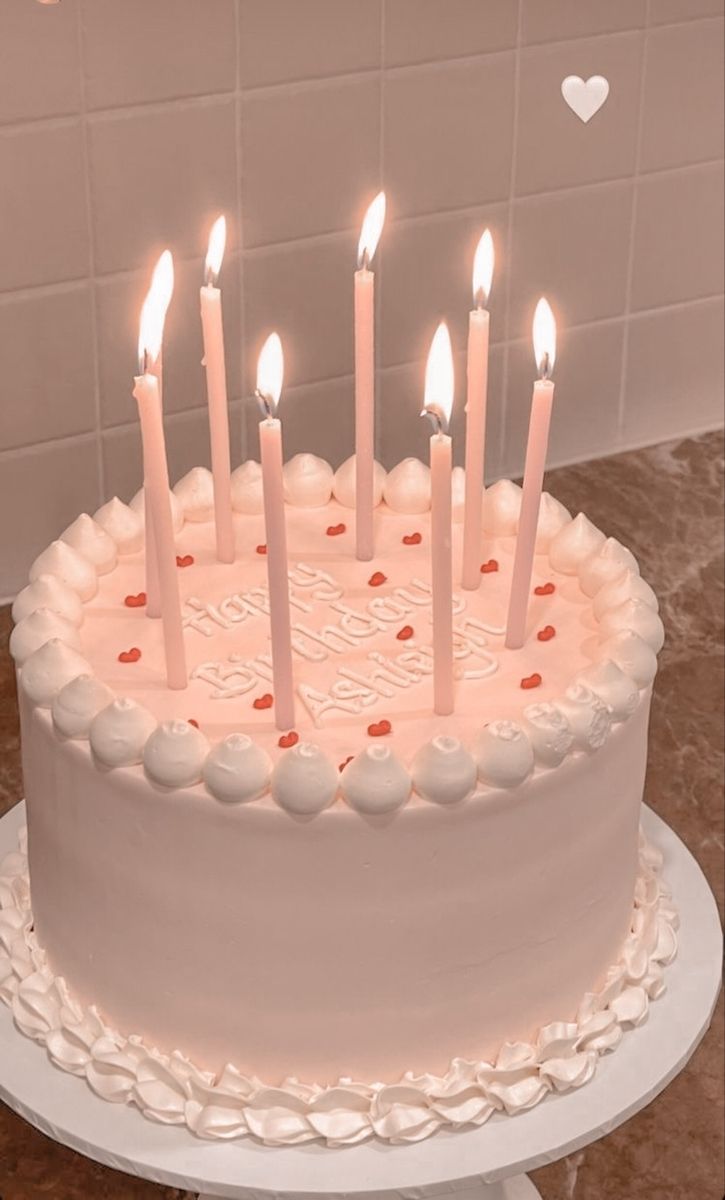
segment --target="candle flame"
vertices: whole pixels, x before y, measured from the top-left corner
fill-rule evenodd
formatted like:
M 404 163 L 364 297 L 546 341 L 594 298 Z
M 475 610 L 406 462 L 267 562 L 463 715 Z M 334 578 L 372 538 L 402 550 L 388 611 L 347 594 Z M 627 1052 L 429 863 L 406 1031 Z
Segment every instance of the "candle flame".
M 436 426 L 439 433 L 447 433 L 452 412 L 454 389 L 454 374 L 452 348 L 449 331 L 446 323 L 441 321 L 432 340 L 426 367 L 423 415 L 429 416 Z
M 556 355 L 556 322 L 550 306 L 546 299 L 542 297 L 536 307 L 533 323 L 533 338 L 534 354 L 541 379 L 549 379 L 553 371 Z
M 281 396 L 284 368 L 284 359 L 281 341 L 277 333 L 273 332 L 267 338 L 259 355 L 257 369 L 256 394 L 268 418 L 274 417 Z
M 493 240 L 490 231 L 486 228 L 479 241 L 474 255 L 473 272 L 473 297 L 475 307 L 479 309 L 486 307 L 490 293 L 493 275 L 495 254 Z
M 208 285 L 213 285 L 216 281 L 220 271 L 224 254 L 226 242 L 226 217 L 222 214 L 216 220 L 211 228 L 208 245 L 208 249 L 205 262 L 205 278 Z
M 174 281 L 173 259 L 170 251 L 165 250 L 160 257 L 154 269 L 150 286 L 141 310 L 138 349 L 140 369 L 145 370 L 146 364 L 155 362 L 158 358 L 161 350 L 165 320 L 169 304 L 173 293 Z
M 369 267 L 375 253 L 384 224 L 386 208 L 386 199 L 384 191 L 380 191 L 368 207 L 363 221 L 358 248 L 358 267 Z

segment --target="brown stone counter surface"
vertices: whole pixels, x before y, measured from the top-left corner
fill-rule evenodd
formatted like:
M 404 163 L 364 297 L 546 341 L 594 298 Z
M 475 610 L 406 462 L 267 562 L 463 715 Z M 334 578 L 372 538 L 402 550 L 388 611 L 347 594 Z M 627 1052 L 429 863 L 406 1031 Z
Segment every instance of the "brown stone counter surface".
M 646 800 L 685 841 L 701 865 L 722 907 L 723 901 L 723 670 L 722 436 L 708 435 L 553 471 L 546 486 L 574 513 L 582 509 L 597 525 L 632 548 L 659 597 L 667 636 L 656 687 L 650 740 Z M 721 999 L 714 1024 L 687 1068 L 655 1102 L 607 1138 L 534 1174 L 544 1200 L 720 1200 L 725 1189 L 723 1162 L 723 1016 Z M 0 1200 L 191 1200 L 191 1195 L 120 1174 L 89 1161 L 50 1141 L 0 1105 Z M 22 796 L 13 669 L 7 653 L 10 614 L 0 609 L 0 747 L 0 815 Z

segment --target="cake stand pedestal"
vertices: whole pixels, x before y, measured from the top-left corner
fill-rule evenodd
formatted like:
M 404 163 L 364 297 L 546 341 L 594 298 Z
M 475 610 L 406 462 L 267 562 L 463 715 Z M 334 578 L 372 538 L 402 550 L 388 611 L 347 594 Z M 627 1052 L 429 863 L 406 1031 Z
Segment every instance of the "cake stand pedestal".
M 317 1144 L 273 1149 L 247 1139 L 213 1144 L 197 1139 L 184 1128 L 160 1126 L 144 1119 L 136 1110 L 103 1102 L 80 1080 L 53 1067 L 42 1049 L 15 1030 L 9 1009 L 0 1002 L 0 1099 L 49 1137 L 101 1163 L 148 1180 L 195 1192 L 205 1200 L 442 1200 L 534 1200 L 540 1194 L 524 1173 L 559 1159 L 604 1136 L 648 1104 L 682 1070 L 708 1028 L 720 986 L 721 930 L 713 897 L 697 862 L 669 827 L 650 810 L 643 809 L 643 825 L 648 838 L 664 852 L 664 875 L 681 918 L 680 948 L 675 962 L 666 970 L 667 992 L 652 1005 L 646 1024 L 626 1035 L 614 1054 L 600 1058 L 595 1077 L 580 1090 L 549 1097 L 538 1106 L 513 1118 L 494 1116 L 480 1129 L 440 1133 L 416 1145 L 394 1146 L 372 1142 L 343 1149 L 330 1149 Z M 25 820 L 24 805 L 18 805 L 0 821 L 0 857 L 17 848 L 17 832 Z

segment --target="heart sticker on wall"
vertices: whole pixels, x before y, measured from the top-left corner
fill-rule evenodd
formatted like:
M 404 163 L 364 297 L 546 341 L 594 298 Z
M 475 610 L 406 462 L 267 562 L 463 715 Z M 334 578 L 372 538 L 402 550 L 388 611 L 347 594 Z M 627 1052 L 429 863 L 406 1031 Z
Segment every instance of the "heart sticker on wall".
M 605 102 L 609 93 L 609 84 L 607 79 L 596 74 L 585 81 L 580 76 L 572 75 L 565 78 L 562 83 L 561 89 L 564 100 L 571 109 L 585 124 L 598 112 Z

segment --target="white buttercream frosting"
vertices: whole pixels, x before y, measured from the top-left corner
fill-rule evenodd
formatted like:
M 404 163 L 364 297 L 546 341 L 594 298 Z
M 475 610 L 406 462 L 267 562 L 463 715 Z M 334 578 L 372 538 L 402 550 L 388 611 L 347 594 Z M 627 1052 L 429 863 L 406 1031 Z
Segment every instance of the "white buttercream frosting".
M 504 1044 L 494 1062 L 454 1059 L 443 1075 L 407 1073 L 398 1083 L 384 1085 L 343 1079 L 330 1086 L 309 1085 L 290 1078 L 273 1087 L 228 1065 L 217 1076 L 199 1069 L 178 1051 L 166 1056 L 134 1034 L 128 1038 L 106 1025 L 95 1007 L 84 1008 L 62 979 L 54 975 L 34 932 L 24 835 L 19 850 L 0 863 L 0 997 L 10 1008 L 20 1032 L 45 1045 L 50 1060 L 60 1068 L 85 1079 L 98 1096 L 110 1101 L 135 1104 L 148 1119 L 187 1126 L 198 1136 L 214 1141 L 253 1135 L 269 1145 L 291 1145 L 322 1139 L 330 1146 L 350 1145 L 372 1137 L 395 1143 L 415 1142 L 440 1130 L 482 1125 L 495 1111 L 516 1114 L 551 1094 L 580 1086 L 590 1080 L 600 1055 L 616 1048 L 626 1030 L 645 1021 L 650 1003 L 665 991 L 664 967 L 675 958 L 677 917 L 660 877 L 662 857 L 640 838 L 639 863 L 630 928 L 617 963 L 608 970 L 601 990 L 585 994 L 573 1021 L 555 1021 L 539 1030 L 532 1043 Z
M 542 492 L 537 526 L 536 547 L 536 553 L 546 553 L 553 539 L 571 520 L 571 514 L 557 499 L 547 492 Z
M 555 570 L 568 575 L 576 574 L 582 562 L 600 549 L 605 540 L 605 536 L 581 511 L 573 520 L 565 525 L 553 538 L 549 547 L 549 563 Z
M 639 600 L 649 605 L 656 613 L 659 609 L 658 600 L 652 588 L 639 574 L 629 570 L 625 570 L 624 574 L 601 588 L 593 598 L 592 606 L 595 619 L 600 620 L 605 612 L 631 599 Z
M 631 598 L 618 605 L 605 611 L 600 620 L 600 633 L 604 637 L 627 630 L 634 632 L 646 642 L 656 655 L 661 650 L 665 639 L 664 626 L 658 613 L 644 601 Z
M 508 720 L 497 720 L 486 725 L 479 734 L 475 747 L 475 753 L 478 769 L 478 774 L 481 781 L 493 787 L 516 787 L 527 779 L 534 767 L 534 752 L 529 738 L 520 725 Z
M 92 720 L 99 712 L 113 701 L 114 695 L 110 688 L 94 676 L 89 674 L 81 674 L 62 687 L 53 699 L 51 709 L 54 726 L 59 733 L 68 738 L 84 738 L 88 736 Z
M 627 570 L 639 573 L 639 566 L 633 554 L 615 538 L 610 537 L 606 539 L 602 546 L 580 564 L 578 572 L 581 589 L 587 596 L 592 597 L 605 585 L 616 580 Z
M 133 509 L 115 496 L 95 512 L 94 517 L 95 522 L 113 539 L 119 554 L 127 554 L 135 552 L 142 548 L 144 540 L 143 521 Z
M 232 508 L 237 512 L 248 514 L 261 514 L 264 509 L 263 486 L 261 464 L 254 460 L 248 459 L 235 469 L 231 475 Z
M 413 785 L 418 794 L 431 802 L 444 805 L 460 802 L 472 794 L 477 783 L 477 765 L 471 754 L 457 738 L 446 735 L 438 735 L 422 746 L 413 759 L 411 770 Z
M 30 655 L 20 670 L 19 678 L 22 689 L 32 702 L 42 707 L 49 707 L 58 691 L 78 675 L 92 673 L 89 663 L 74 649 L 59 639 L 52 638 Z
M 629 630 L 624 630 L 608 637 L 601 643 L 600 650 L 603 659 L 612 659 L 641 689 L 650 685 L 654 679 L 657 672 L 657 657 L 648 643 L 636 633 Z
M 34 561 L 30 568 L 29 578 L 32 583 L 43 575 L 49 574 L 54 576 L 62 583 L 76 592 L 82 601 L 87 601 L 95 595 L 98 589 L 98 581 L 96 569 L 90 561 L 66 542 L 59 539 L 51 543 Z
M 9 640 L 9 650 L 16 664 L 20 666 L 38 649 L 52 638 L 57 638 L 74 649 L 80 651 L 81 641 L 78 626 L 49 609 L 39 608 L 20 621 L 13 630 Z
M 115 568 L 117 560 L 117 550 L 116 543 L 106 530 L 87 513 L 82 513 L 61 533 L 60 538 L 82 554 L 94 566 L 97 573 L 101 575 L 109 573 Z
M 523 723 L 532 745 L 536 761 L 547 767 L 554 767 L 559 765 L 573 745 L 574 738 L 564 713 L 552 704 L 543 702 L 530 705 L 524 709 Z
M 83 621 L 83 606 L 78 593 L 61 582 L 56 576 L 48 574 L 39 576 L 18 593 L 12 607 L 12 617 L 16 624 L 41 607 L 56 613 L 75 626 L 80 627 Z
M 91 748 L 98 761 L 108 767 L 122 767 L 142 763 L 145 743 L 156 728 L 157 722 L 152 713 L 132 699 L 123 697 L 115 700 L 96 715 L 90 725 L 89 736 Z
M 352 455 L 341 464 L 334 475 L 332 492 L 336 500 L 345 507 L 355 508 L 355 489 L 356 485 L 355 468 L 355 455 Z M 381 464 L 376 459 L 374 463 L 373 484 L 373 503 L 376 507 L 382 502 L 387 473 Z
M 415 457 L 409 457 L 404 459 L 389 472 L 385 481 L 383 493 L 385 501 L 394 511 L 413 515 L 429 511 L 431 501 L 431 489 L 430 468 Z
M 367 747 L 346 766 L 340 776 L 341 789 L 347 803 L 358 812 L 371 815 L 391 812 L 401 807 L 408 800 L 411 790 L 411 777 L 389 746 L 375 744 Z
M 556 703 L 556 707 L 563 713 L 573 737 L 573 745 L 575 749 L 590 752 L 601 748 L 609 735 L 612 722 L 612 715 L 608 706 L 593 690 L 579 681 L 569 686 L 562 697 Z
M 337 792 L 339 779 L 338 772 L 324 753 L 314 744 L 301 742 L 287 751 L 277 762 L 272 772 L 271 783 L 272 796 L 277 804 L 287 812 L 301 816 L 313 815 L 328 807 L 334 800 Z
M 183 527 L 185 519 L 184 507 L 179 499 L 171 489 L 169 493 L 173 530 L 175 534 L 179 533 Z M 143 527 L 145 523 L 145 507 L 144 490 L 142 486 L 137 492 L 130 501 L 129 506 L 132 510 L 140 519 Z
M 283 465 L 284 496 L 287 502 L 295 507 L 310 508 L 322 507 L 328 503 L 332 494 L 333 470 L 327 461 L 311 453 L 299 453 Z
M 181 505 L 185 520 L 194 523 L 210 521 L 214 514 L 214 490 L 212 473 L 208 468 L 197 466 L 188 471 L 174 486 L 172 491 Z
M 209 742 L 200 730 L 187 721 L 174 719 L 160 723 L 149 736 L 144 746 L 143 761 L 146 773 L 154 782 L 167 787 L 175 788 L 192 786 L 201 780 L 203 767 L 210 749 Z
M 258 798 L 267 790 L 272 770 L 272 763 L 269 754 L 246 734 L 232 733 L 214 746 L 207 757 L 202 773 L 203 779 L 208 789 L 216 799 L 230 803 L 244 803 Z
M 485 531 L 491 535 L 512 536 L 516 534 L 519 522 L 522 496 L 522 489 L 511 480 L 501 479 L 487 488 L 484 495 L 483 512 L 483 523 Z
M 633 679 L 623 672 L 610 658 L 593 665 L 581 673 L 575 683 L 582 683 L 596 693 L 611 710 L 614 720 L 623 721 L 633 714 L 639 702 L 639 690 Z

